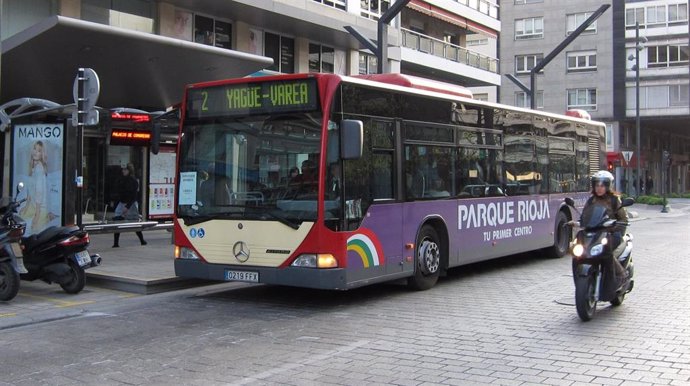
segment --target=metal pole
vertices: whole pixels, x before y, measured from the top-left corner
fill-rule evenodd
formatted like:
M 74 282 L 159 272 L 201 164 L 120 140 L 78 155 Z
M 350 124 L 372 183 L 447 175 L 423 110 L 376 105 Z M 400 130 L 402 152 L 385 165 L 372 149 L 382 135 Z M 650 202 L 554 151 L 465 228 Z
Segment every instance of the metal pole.
M 77 145 L 75 183 L 77 188 L 76 205 L 76 214 L 77 226 L 81 229 L 83 229 L 82 209 L 83 193 L 83 167 L 82 163 L 83 159 L 83 132 L 86 119 L 85 102 L 85 92 L 84 88 L 85 84 L 85 72 L 84 68 L 78 68 L 78 75 L 77 98 Z
M 637 169 L 637 180 L 638 178 L 637 187 L 637 196 L 640 196 L 641 188 L 642 185 L 641 180 L 642 179 L 640 166 L 642 157 L 641 150 L 641 139 L 640 116 L 640 87 L 639 82 L 640 80 L 639 75 L 640 71 L 639 62 L 639 47 L 640 43 L 639 38 L 639 22 L 636 22 L 635 56 L 636 70 L 635 68 L 636 84 L 636 129 L 637 151 L 636 165 Z

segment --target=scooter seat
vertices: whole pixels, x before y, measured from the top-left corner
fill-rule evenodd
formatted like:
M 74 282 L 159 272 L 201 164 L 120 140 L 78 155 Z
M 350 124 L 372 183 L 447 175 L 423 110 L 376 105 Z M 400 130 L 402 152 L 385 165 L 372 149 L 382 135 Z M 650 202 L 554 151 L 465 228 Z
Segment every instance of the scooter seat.
M 75 226 L 52 226 L 36 234 L 23 238 L 23 243 L 26 250 L 32 250 L 37 246 L 53 240 L 56 236 L 71 234 L 79 230 L 79 227 Z

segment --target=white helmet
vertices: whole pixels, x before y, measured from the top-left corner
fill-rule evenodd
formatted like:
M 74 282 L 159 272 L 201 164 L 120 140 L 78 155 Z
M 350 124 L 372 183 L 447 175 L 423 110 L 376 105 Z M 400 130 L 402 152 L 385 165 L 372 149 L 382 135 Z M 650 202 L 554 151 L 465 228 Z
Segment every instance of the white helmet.
M 600 170 L 592 175 L 591 180 L 592 189 L 594 189 L 597 184 L 603 184 L 606 188 L 607 191 L 610 191 L 612 182 L 614 181 L 614 176 L 609 172 L 605 170 Z

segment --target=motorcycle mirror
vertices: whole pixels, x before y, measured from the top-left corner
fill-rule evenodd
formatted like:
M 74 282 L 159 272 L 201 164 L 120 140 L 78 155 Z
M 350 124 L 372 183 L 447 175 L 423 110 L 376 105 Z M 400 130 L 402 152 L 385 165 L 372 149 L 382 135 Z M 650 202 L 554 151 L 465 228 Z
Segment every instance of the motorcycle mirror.
M 573 207 L 575 206 L 575 203 L 573 199 L 569 197 L 566 197 L 564 200 L 567 205 Z
M 622 207 L 632 206 L 635 202 L 635 201 L 633 198 L 629 197 L 622 200 Z

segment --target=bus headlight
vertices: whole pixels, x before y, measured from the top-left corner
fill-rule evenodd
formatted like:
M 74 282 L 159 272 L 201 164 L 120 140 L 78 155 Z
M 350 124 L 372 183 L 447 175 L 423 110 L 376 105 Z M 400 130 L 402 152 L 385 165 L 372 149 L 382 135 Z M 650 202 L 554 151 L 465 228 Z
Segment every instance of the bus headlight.
M 583 255 L 584 251 L 584 247 L 580 244 L 576 244 L 573 248 L 573 255 L 577 257 L 581 257 Z
M 337 261 L 333 255 L 329 254 L 301 254 L 298 258 L 294 260 L 291 266 L 295 267 L 318 268 L 337 268 L 338 266 Z
M 176 246 L 175 249 L 175 258 L 184 259 L 195 260 L 199 260 L 199 257 L 192 249 L 184 247 Z

